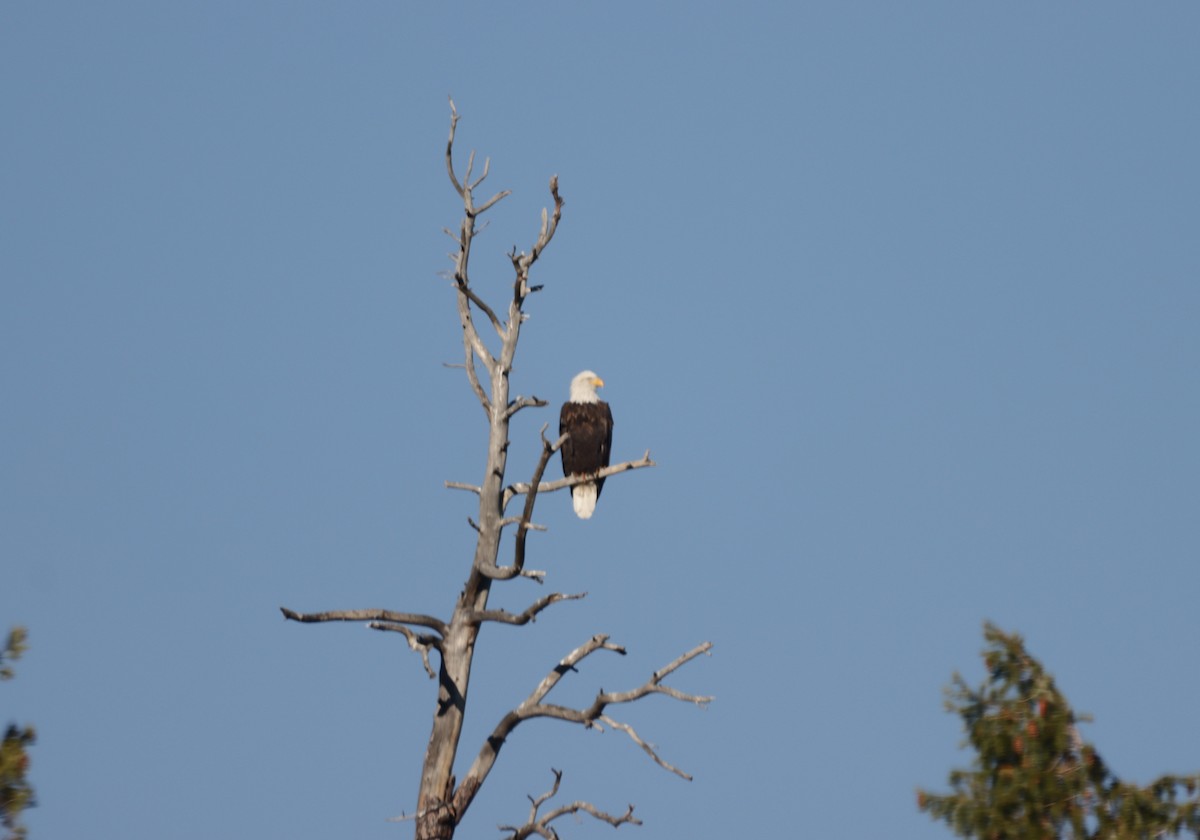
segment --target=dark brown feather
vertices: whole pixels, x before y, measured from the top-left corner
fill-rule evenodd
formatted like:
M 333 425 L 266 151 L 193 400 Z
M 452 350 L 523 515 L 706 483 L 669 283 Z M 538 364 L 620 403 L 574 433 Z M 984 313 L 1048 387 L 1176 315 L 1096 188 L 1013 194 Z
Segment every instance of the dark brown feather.
M 565 402 L 560 413 L 559 435 L 569 432 L 569 437 L 560 449 L 564 476 L 594 473 L 609 465 L 613 425 L 613 419 L 609 405 L 604 401 L 592 403 Z M 596 482 L 598 499 L 604 483 L 602 478 Z

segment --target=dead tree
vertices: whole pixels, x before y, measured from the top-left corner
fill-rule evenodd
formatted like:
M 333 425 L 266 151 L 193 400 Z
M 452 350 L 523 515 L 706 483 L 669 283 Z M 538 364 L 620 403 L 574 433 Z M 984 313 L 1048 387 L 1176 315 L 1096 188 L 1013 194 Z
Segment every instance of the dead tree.
M 447 486 L 475 493 L 479 497 L 478 521 L 467 518 L 478 537 L 469 574 L 448 621 L 429 615 L 378 609 L 301 613 L 281 607 L 285 618 L 300 622 L 356 621 L 378 630 L 401 633 L 410 648 L 420 654 L 425 671 L 438 682 L 437 701 L 414 813 L 404 819 L 415 819 L 417 840 L 449 840 L 494 766 L 502 746 L 522 721 L 545 716 L 593 728 L 609 727 L 623 731 L 658 764 L 688 780 L 692 777 L 665 761 L 631 726 L 612 717 L 608 708 L 656 694 L 703 706 L 713 698 L 686 693 L 665 685 L 663 681 L 678 668 L 711 649 L 711 642 L 698 645 L 651 675 L 642 685 L 624 692 L 599 692 L 587 708 L 571 708 L 546 702 L 546 696 L 567 673 L 595 651 L 626 652 L 605 635 L 596 635 L 567 654 L 518 706 L 505 713 L 481 746 L 461 782 L 453 774 L 466 710 L 473 655 L 479 633 L 486 623 L 525 625 L 554 603 L 582 598 L 584 594 L 553 593 L 539 598 L 518 614 L 487 607 L 493 584 L 525 578 L 542 583 L 547 573 L 525 568 L 526 540 L 529 531 L 542 529 L 532 519 L 537 495 L 564 489 L 583 481 L 654 465 L 647 452 L 642 458 L 613 465 L 595 474 L 542 482 L 544 470 L 566 437 L 548 441 L 543 426 L 541 454 L 529 483 L 505 484 L 510 421 L 519 411 L 548 404 L 537 396 L 510 396 L 510 377 L 528 297 L 543 287 L 529 283 L 530 270 L 557 231 L 563 205 L 555 176 L 549 182 L 553 211 L 543 209 L 539 234 L 530 251 L 509 253 L 515 275 L 505 320 L 475 292 L 469 278 L 469 264 L 478 218 L 510 193 L 503 190 L 477 204 L 475 191 L 488 175 L 489 161 L 473 181 L 474 153 L 469 156 L 464 177 L 456 175 L 453 152 L 458 115 L 451 101 L 451 119 L 445 161 L 451 183 L 462 200 L 465 213 L 458 231 L 445 231 L 455 242 L 453 285 L 462 334 L 465 374 L 488 423 L 487 461 L 481 485 L 447 481 Z M 550 823 L 559 816 L 584 812 L 615 826 L 636 822 L 631 805 L 623 816 L 613 816 L 586 802 L 574 802 L 539 815 L 540 806 L 557 793 L 561 773 L 556 770 L 553 789 L 535 800 L 525 825 L 500 827 L 514 838 L 557 836 Z M 501 534 L 507 526 L 514 530 L 513 554 L 508 565 L 500 565 Z M 477 320 L 498 337 L 499 351 L 494 353 L 478 328 Z M 519 515 L 508 516 L 508 505 L 520 496 L 525 500 Z M 436 676 L 430 661 L 430 651 L 438 653 L 439 665 Z

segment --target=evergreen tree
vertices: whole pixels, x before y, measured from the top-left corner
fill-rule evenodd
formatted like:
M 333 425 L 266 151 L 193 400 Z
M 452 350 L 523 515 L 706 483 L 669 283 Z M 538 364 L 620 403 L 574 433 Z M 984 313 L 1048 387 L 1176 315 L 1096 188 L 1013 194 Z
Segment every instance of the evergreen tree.
M 918 790 L 918 808 L 945 823 L 959 836 L 984 840 L 1143 840 L 1172 836 L 1200 837 L 1200 775 L 1165 775 L 1143 788 L 1120 779 L 1108 768 L 1093 745 L 1081 739 L 1077 725 L 1088 718 L 1076 715 L 1043 666 L 1026 651 L 1021 637 L 986 623 L 984 631 L 987 647 L 982 653 L 988 676 L 979 688 L 972 688 L 956 673 L 947 691 L 946 708 L 962 717 L 969 746 L 977 753 L 971 769 L 955 769 L 948 775 L 952 793 L 941 795 Z
M 17 840 L 26 836 L 25 828 L 18 823 L 22 810 L 35 804 L 33 789 L 25 776 L 30 762 L 25 749 L 34 743 L 35 732 L 32 726 L 20 727 L 14 724 L 9 724 L 0 745 L 0 825 L 7 829 L 11 840 Z M 0 653 L 0 680 L 12 679 L 14 673 L 10 663 L 18 659 L 26 649 L 26 630 L 21 627 L 14 627 L 10 632 L 4 648 Z

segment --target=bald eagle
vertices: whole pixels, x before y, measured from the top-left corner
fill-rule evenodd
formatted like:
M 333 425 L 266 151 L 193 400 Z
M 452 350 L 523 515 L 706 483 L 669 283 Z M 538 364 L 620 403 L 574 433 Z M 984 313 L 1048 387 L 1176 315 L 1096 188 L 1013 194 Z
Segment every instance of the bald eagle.
M 560 414 L 559 434 L 569 433 L 569 437 L 562 445 L 561 452 L 564 477 L 594 473 L 609 465 L 612 436 L 613 420 L 609 405 L 598 398 L 596 389 L 605 384 L 593 371 L 585 370 L 571 380 L 569 401 L 563 404 Z M 585 482 L 571 487 L 574 510 L 581 519 L 589 519 L 592 515 L 604 483 L 604 477 L 592 482 Z

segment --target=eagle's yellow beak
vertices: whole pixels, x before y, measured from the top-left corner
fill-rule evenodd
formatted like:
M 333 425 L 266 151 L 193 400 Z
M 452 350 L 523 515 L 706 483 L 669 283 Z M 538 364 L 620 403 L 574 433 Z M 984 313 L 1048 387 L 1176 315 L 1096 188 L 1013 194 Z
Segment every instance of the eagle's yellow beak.
M 593 381 L 595 387 L 603 387 L 605 383 L 600 377 L 596 377 Z

